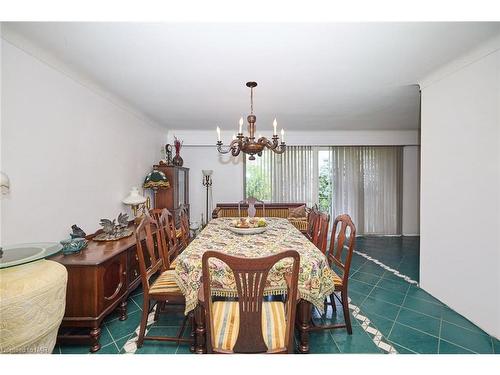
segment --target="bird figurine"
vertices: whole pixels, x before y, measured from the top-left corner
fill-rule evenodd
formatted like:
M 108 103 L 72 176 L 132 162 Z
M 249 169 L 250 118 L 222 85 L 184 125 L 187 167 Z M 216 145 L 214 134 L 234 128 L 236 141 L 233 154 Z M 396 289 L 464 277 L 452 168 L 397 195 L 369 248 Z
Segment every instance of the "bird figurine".
M 77 238 L 84 238 L 86 237 L 86 233 L 80 228 L 75 224 L 71 226 L 72 232 L 70 235 L 72 239 Z
M 118 223 L 118 226 L 120 230 L 120 232 L 123 232 L 128 226 L 128 214 L 124 213 L 120 213 L 117 219 Z
M 114 236 L 116 234 L 117 228 L 115 221 L 117 220 L 113 219 L 112 221 L 108 219 L 101 219 L 99 224 L 103 227 L 103 232 L 110 236 Z

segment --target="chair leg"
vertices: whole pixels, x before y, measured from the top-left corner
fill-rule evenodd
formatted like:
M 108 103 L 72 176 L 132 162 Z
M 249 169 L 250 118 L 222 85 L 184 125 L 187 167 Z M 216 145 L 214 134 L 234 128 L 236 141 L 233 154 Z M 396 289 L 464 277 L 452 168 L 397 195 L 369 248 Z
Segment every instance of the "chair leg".
M 160 314 L 164 309 L 166 304 L 165 301 L 159 301 L 161 302 L 157 302 L 156 309 L 154 317 L 154 318 L 155 323 L 158 319 Z
M 332 306 L 333 311 L 335 314 L 337 310 L 336 305 L 335 296 L 334 291 L 330 296 L 330 298 Z
M 142 347 L 144 340 L 146 326 L 149 313 L 149 299 L 147 295 L 145 293 L 144 297 L 142 314 L 139 333 L 137 342 L 137 346 L 138 348 Z
M 195 352 L 195 348 L 196 332 L 196 326 L 195 324 L 194 313 L 192 312 L 189 313 L 189 318 L 191 326 L 191 331 L 190 335 L 191 341 L 190 348 L 190 352 L 193 353 Z
M 341 297 L 343 308 L 344 318 L 348 334 L 351 335 L 352 333 L 352 328 L 350 316 L 348 299 L 347 296 L 347 292 L 348 291 L 345 290 L 341 291 Z

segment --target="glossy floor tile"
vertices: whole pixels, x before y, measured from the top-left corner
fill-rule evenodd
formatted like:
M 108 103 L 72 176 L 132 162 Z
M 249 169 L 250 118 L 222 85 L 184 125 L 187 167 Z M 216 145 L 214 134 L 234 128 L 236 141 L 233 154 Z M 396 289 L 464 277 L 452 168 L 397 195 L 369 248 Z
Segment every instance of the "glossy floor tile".
M 384 341 L 389 344 L 400 354 L 425 353 L 462 354 L 485 353 L 500 353 L 500 342 L 423 290 L 373 261 L 355 253 L 353 257 L 349 285 L 349 296 L 351 300 L 351 316 L 354 307 L 359 307 L 359 314 L 369 320 L 362 321 L 352 316 L 353 334 L 349 336 L 344 329 L 310 332 L 310 352 L 335 354 L 350 353 L 365 353 L 380 354 L 388 352 L 375 345 L 373 331 L 379 331 Z M 419 282 L 419 237 L 357 237 L 356 249 L 397 272 Z M 114 313 L 107 317 L 102 326 L 101 349 L 97 354 L 109 354 L 124 353 L 124 346 L 127 341 L 136 338 L 135 331 L 139 324 L 142 310 L 142 293 L 140 287 L 128 298 L 128 320 L 122 321 L 118 320 L 118 314 Z M 146 341 L 142 348 L 137 349 L 136 354 L 189 354 L 189 344 Z M 185 316 L 181 311 L 163 315 L 149 330 L 148 335 L 174 335 Z M 313 314 L 313 319 L 316 324 L 334 323 L 343 322 L 342 310 L 339 305 L 337 315 L 332 315 L 331 307 L 322 317 L 316 310 Z M 57 345 L 53 353 L 63 354 L 89 353 L 87 346 Z M 189 335 L 189 326 L 184 335 Z

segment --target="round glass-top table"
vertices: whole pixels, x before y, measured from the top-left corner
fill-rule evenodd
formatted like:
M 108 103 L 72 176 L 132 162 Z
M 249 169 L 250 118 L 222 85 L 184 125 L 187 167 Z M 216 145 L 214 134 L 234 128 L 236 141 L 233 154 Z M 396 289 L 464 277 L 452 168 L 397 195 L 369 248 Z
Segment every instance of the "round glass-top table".
M 57 243 L 50 243 L 31 243 L 11 245 L 0 248 L 0 269 L 6 268 L 23 264 L 46 258 L 58 252 L 62 249 L 62 245 Z

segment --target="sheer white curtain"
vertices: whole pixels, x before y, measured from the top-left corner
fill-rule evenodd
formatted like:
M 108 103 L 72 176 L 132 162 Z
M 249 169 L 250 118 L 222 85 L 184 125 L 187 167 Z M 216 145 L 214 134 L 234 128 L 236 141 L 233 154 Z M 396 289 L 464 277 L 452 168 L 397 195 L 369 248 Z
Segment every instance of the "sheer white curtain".
M 358 234 L 383 234 L 388 235 L 401 234 L 401 209 L 402 147 L 357 147 L 335 147 L 328 147 L 332 196 L 330 212 L 332 218 L 343 213 L 348 213 L 356 225 Z M 284 154 L 278 155 L 268 151 L 263 152 L 262 156 L 253 161 L 246 160 L 247 174 L 245 191 L 259 199 L 272 202 L 305 202 L 309 207 L 318 202 L 319 178 L 318 148 L 310 146 L 288 146 Z
M 331 216 L 335 217 L 342 213 L 349 213 L 357 227 L 357 233 L 362 234 L 401 234 L 401 205 L 402 147 L 330 147 L 330 154 L 332 169 L 331 175 L 333 191 Z
M 264 151 L 261 157 L 256 157 L 255 161 L 246 160 L 247 168 L 258 169 L 259 173 L 262 178 L 261 189 L 254 189 L 254 191 L 259 191 L 261 196 L 272 202 L 304 202 L 309 206 L 317 201 L 318 191 L 317 181 L 318 181 L 317 153 L 313 147 L 309 146 L 288 146 L 284 154 L 276 154 L 270 151 Z

